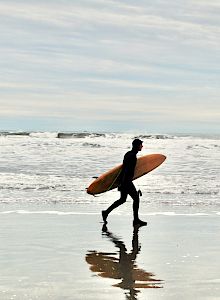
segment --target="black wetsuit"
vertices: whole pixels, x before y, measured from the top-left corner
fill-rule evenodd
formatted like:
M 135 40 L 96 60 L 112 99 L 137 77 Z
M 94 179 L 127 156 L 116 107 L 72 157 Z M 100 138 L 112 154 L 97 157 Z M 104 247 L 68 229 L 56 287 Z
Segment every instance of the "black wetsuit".
M 114 209 L 120 205 L 126 202 L 127 196 L 130 195 L 133 200 L 133 206 L 134 220 L 138 219 L 139 201 L 139 195 L 132 181 L 137 160 L 136 154 L 139 151 L 133 148 L 132 150 L 127 152 L 124 157 L 122 171 L 120 175 L 120 180 L 119 189 L 121 193 L 121 195 L 120 199 L 114 202 L 106 211 L 107 215 L 108 214 Z

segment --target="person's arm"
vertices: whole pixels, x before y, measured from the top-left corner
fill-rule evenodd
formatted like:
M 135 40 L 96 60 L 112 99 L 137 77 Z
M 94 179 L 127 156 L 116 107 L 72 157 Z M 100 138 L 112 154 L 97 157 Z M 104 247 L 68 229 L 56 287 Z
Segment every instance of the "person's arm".
M 124 181 L 132 181 L 134 174 L 134 172 L 136 164 L 137 159 L 135 154 L 131 153 L 127 153 L 125 156 L 123 163 L 123 170 L 124 176 L 123 176 Z

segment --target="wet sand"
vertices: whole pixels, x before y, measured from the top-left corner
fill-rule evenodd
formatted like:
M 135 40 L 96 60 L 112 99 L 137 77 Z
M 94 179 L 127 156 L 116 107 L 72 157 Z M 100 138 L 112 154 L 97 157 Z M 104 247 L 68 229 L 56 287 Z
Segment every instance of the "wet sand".
M 101 222 L 100 214 L 74 213 L 74 206 L 71 207 L 72 214 L 47 211 L 35 213 L 21 211 L 1 214 L 0 219 L 0 267 L 1 271 L 0 282 L 0 300 L 16 299 L 23 300 L 29 299 L 54 300 L 115 299 L 119 300 L 124 299 L 188 299 L 220 299 L 220 264 L 219 260 L 220 244 L 219 236 L 220 228 L 220 216 L 216 214 L 200 215 L 145 215 L 140 216 L 148 222 L 148 226 L 134 229 L 129 215 L 112 215 L 106 228 Z

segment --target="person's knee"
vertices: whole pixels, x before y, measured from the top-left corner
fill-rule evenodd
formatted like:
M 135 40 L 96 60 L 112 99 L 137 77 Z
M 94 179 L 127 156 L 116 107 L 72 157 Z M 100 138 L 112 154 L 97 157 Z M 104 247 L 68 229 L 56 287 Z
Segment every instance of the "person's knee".
M 136 195 L 132 197 L 133 199 L 134 204 L 135 203 L 139 203 L 140 199 L 138 195 Z
M 118 200 L 118 202 L 120 205 L 125 203 L 126 201 L 126 199 L 124 198 L 122 198 Z

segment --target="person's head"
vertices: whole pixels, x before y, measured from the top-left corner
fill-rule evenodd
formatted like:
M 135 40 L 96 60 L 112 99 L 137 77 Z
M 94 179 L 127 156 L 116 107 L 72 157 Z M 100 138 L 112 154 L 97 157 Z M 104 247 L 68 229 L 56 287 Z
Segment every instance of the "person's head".
M 143 146 L 142 143 L 143 145 L 143 141 L 137 138 L 133 140 L 132 144 L 132 148 L 137 151 L 141 151 Z

